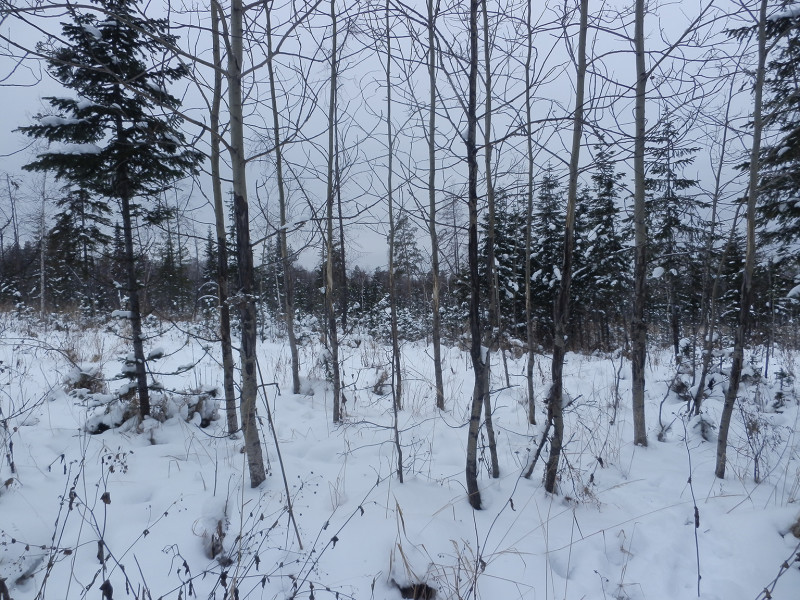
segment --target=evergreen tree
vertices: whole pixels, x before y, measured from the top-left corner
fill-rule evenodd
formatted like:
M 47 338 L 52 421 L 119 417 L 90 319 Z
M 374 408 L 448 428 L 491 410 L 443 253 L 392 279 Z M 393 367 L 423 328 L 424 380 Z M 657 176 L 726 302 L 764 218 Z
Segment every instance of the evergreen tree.
M 649 176 L 646 180 L 648 210 L 648 252 L 649 272 L 654 280 L 650 287 L 653 310 L 660 313 L 661 319 L 669 324 L 670 337 L 676 357 L 679 355 L 682 324 L 688 314 L 692 318 L 696 317 L 699 305 L 701 284 L 700 262 L 694 259 L 702 251 L 706 227 L 702 217 L 704 204 L 694 195 L 688 193 L 698 182 L 682 175 L 683 171 L 692 164 L 698 148 L 684 146 L 671 118 L 667 118 L 650 141 L 655 144 L 648 148 L 648 162 Z
M 495 247 L 494 252 L 498 285 L 499 309 L 504 329 L 513 335 L 523 337 L 525 330 L 525 300 L 524 296 L 525 282 L 525 250 L 524 245 L 525 215 L 513 198 L 504 190 L 497 190 L 495 200 L 496 205 L 494 235 Z M 486 263 L 488 259 L 487 236 L 481 236 L 481 260 L 479 266 L 479 271 L 482 284 L 487 282 L 487 272 Z M 485 301 L 488 293 L 488 286 L 484 286 L 480 295 Z M 484 229 L 488 226 L 488 217 L 484 217 L 482 225 Z
M 156 195 L 171 186 L 175 180 L 196 169 L 201 157 L 199 153 L 186 147 L 177 110 L 181 101 L 166 89 L 170 83 L 188 74 L 185 65 L 171 66 L 165 48 L 175 42 L 166 20 L 145 18 L 135 0 L 91 0 L 98 8 L 82 12 L 69 7 L 72 22 L 62 23 L 63 46 L 54 41 L 40 47 L 40 52 L 46 56 L 49 73 L 65 87 L 77 94 L 74 98 L 60 96 L 45 98 L 53 113 L 36 115 L 36 124 L 21 128 L 26 135 L 47 141 L 49 148 L 24 168 L 36 171 L 53 171 L 57 178 L 118 203 L 124 241 L 126 265 L 126 288 L 132 333 L 140 417 L 148 416 L 150 409 L 141 325 L 141 310 L 133 238 L 136 217 L 153 220 L 158 214 L 144 209 L 140 200 Z
M 765 27 L 769 45 L 776 45 L 768 62 L 765 84 L 767 98 L 764 110 L 764 128 L 771 134 L 762 145 L 760 157 L 760 201 L 765 241 L 777 243 L 777 261 L 797 258 L 796 241 L 800 235 L 800 204 L 797 200 L 800 195 L 800 95 L 797 90 L 800 77 L 800 2 L 790 0 L 782 2 L 782 11 L 768 20 Z
M 70 305 L 81 305 L 88 308 L 93 308 L 99 299 L 96 272 L 96 257 L 112 239 L 106 232 L 110 224 L 109 216 L 110 210 L 106 201 L 95 197 L 84 189 L 77 188 L 73 189 L 65 188 L 64 193 L 55 203 L 59 211 L 54 224 L 48 236 L 51 294 L 57 308 L 63 308 Z
M 548 165 L 542 178 L 534 207 L 532 228 L 531 283 L 533 302 L 533 314 L 537 321 L 540 340 L 548 344 L 552 344 L 553 326 L 553 307 L 561 276 L 560 267 L 563 257 L 563 247 L 565 220 L 564 210 L 566 205 L 559 182 L 551 166 Z
M 416 297 L 425 260 L 417 244 L 416 233 L 416 228 L 412 225 L 407 212 L 402 211 L 398 217 L 395 226 L 394 245 L 395 281 L 398 297 L 398 307 L 406 309 L 421 308 L 422 298 Z
M 210 226 L 207 233 L 203 254 L 200 277 L 200 286 L 198 292 L 201 304 L 204 309 L 209 309 L 218 305 L 217 288 L 217 281 L 219 270 L 218 254 L 216 238 Z
M 168 315 L 178 315 L 183 314 L 193 305 L 193 296 L 192 287 L 189 275 L 189 266 L 185 258 L 185 253 L 183 248 L 177 240 L 174 232 L 168 229 L 164 240 L 159 249 L 159 257 L 153 278 L 149 283 L 149 296 L 154 306 Z
M 596 148 L 591 188 L 582 192 L 576 219 L 576 268 L 573 283 L 576 315 L 583 313 L 600 327 L 600 335 L 605 346 L 610 342 L 609 322 L 621 317 L 626 298 L 631 288 L 630 255 L 626 254 L 626 243 L 619 226 L 618 183 L 623 174 L 616 172 L 613 152 L 602 142 Z

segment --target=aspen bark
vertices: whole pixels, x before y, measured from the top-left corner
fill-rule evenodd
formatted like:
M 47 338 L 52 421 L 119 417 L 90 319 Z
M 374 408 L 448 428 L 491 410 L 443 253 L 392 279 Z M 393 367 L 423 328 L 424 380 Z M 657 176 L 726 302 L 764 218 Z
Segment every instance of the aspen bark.
M 238 300 L 240 311 L 241 338 L 240 351 L 241 373 L 241 396 L 240 407 L 251 486 L 258 487 L 265 479 L 265 471 L 256 415 L 257 383 L 257 366 L 256 362 L 257 326 L 254 284 L 253 254 L 250 239 L 243 124 L 242 79 L 243 44 L 243 9 L 242 0 L 231 0 L 231 50 L 229 55 L 227 72 L 230 120 L 230 152 L 232 171 L 238 270 L 239 281 Z
M 588 0 L 581 0 L 579 33 L 577 59 L 576 91 L 575 108 L 573 118 L 573 132 L 569 171 L 569 177 L 563 257 L 558 297 L 554 306 L 554 345 L 552 361 L 552 383 L 548 397 L 548 413 L 552 423 L 553 432 L 550 443 L 550 451 L 545 474 L 545 490 L 555 494 L 559 461 L 562 449 L 564 429 L 563 416 L 563 366 L 566 349 L 566 329 L 569 313 L 569 297 L 572 274 L 574 244 L 575 212 L 576 208 L 579 164 L 584 116 L 584 95 L 586 72 L 586 43 L 588 24 Z
M 326 244 L 326 289 L 325 293 L 328 325 L 328 340 L 330 355 L 330 363 L 333 387 L 333 423 L 339 423 L 341 418 L 341 389 L 337 324 L 335 309 L 334 261 L 333 226 L 334 191 L 335 175 L 334 170 L 335 154 L 337 74 L 338 65 L 337 58 L 338 49 L 337 45 L 338 41 L 337 17 L 334 0 L 330 2 L 330 14 L 332 26 L 331 72 L 328 123 L 328 151 L 327 174 L 326 217 L 326 231 L 327 235 Z
M 283 275 L 284 297 L 284 317 L 291 356 L 292 388 L 294 394 L 300 394 L 299 357 L 294 325 L 294 279 L 291 272 L 291 263 L 288 246 L 287 235 L 287 201 L 283 170 L 283 149 L 281 143 L 274 63 L 273 58 L 271 12 L 269 7 L 266 11 L 267 26 L 266 30 L 267 40 L 267 67 L 270 86 L 270 95 L 272 108 L 273 128 L 273 142 L 275 146 L 276 173 L 278 193 L 280 227 L 278 232 Z
M 397 316 L 397 294 L 395 276 L 395 227 L 393 187 L 393 167 L 394 137 L 392 123 L 391 40 L 391 35 L 389 14 L 390 0 L 386 0 L 385 11 L 386 63 L 387 117 L 387 134 L 388 156 L 387 191 L 389 227 L 389 282 L 392 358 L 392 370 L 393 425 L 395 442 L 395 447 L 397 454 L 397 473 L 399 482 L 403 483 L 402 448 L 399 437 L 398 412 L 402 405 L 402 383 L 401 362 Z
M 210 161 L 217 247 L 217 290 L 220 320 L 219 325 L 223 372 L 223 384 L 227 429 L 229 435 L 233 435 L 239 428 L 236 404 L 236 396 L 234 378 L 234 363 L 231 336 L 229 296 L 229 277 L 227 237 L 225 227 L 225 213 L 222 190 L 220 169 L 221 133 L 219 116 L 222 97 L 222 65 L 220 45 L 220 31 L 221 7 L 216 0 L 211 5 L 212 33 L 212 54 L 215 67 L 212 103 L 210 118 L 211 143 Z
M 526 143 L 527 149 L 526 221 L 525 242 L 525 304 L 527 347 L 526 377 L 528 400 L 528 424 L 536 424 L 535 402 L 533 385 L 534 349 L 535 342 L 532 311 L 533 305 L 531 284 L 532 268 L 531 260 L 532 248 L 532 222 L 534 187 L 534 166 L 533 145 L 531 125 L 532 121 L 531 74 L 531 67 L 533 52 L 532 0 L 528 0 L 526 16 L 527 36 L 527 48 L 525 68 Z
M 428 173 L 429 229 L 431 244 L 432 290 L 432 336 L 434 371 L 436 395 L 436 407 L 441 410 L 445 408 L 442 370 L 441 347 L 440 284 L 439 261 L 439 244 L 436 221 L 437 217 L 435 184 L 436 180 L 436 148 L 435 144 L 436 126 L 436 68 L 435 29 L 439 3 L 434 9 L 434 0 L 427 0 L 428 57 L 429 91 L 428 155 L 429 169 Z

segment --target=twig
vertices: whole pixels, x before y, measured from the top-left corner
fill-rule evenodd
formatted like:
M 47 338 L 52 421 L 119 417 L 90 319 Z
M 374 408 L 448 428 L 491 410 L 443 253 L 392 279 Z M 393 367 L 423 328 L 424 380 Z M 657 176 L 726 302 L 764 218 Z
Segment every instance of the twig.
M 697 574 L 697 593 L 698 599 L 701 595 L 701 575 L 699 545 L 698 532 L 700 524 L 700 517 L 694 490 L 693 485 L 692 473 L 693 473 L 691 452 L 690 451 L 688 441 L 688 433 L 686 425 L 686 420 L 682 419 L 684 430 L 684 441 L 687 453 L 689 470 L 688 483 L 693 502 L 694 518 L 694 532 L 696 556 Z
M 526 479 L 530 479 L 534 468 L 541 454 L 544 445 L 547 439 L 547 435 L 549 431 L 552 424 L 552 419 L 548 419 L 546 427 L 541 440 L 538 447 L 533 459 L 530 463 L 523 475 Z
M 298 544 L 300 550 L 303 550 L 303 546 L 294 514 L 290 492 L 284 464 L 277 435 L 272 417 L 272 414 L 264 388 L 265 384 L 259 361 L 256 358 L 256 363 L 261 384 L 262 396 L 265 405 L 269 425 L 275 445 L 287 498 L 288 513 L 295 532 Z
M 774 590 L 779 580 L 791 567 L 792 563 L 800 562 L 800 543 L 797 544 L 789 558 L 786 559 L 781 565 L 777 575 L 764 589 L 756 598 L 755 600 L 770 600 L 774 597 L 771 594 Z

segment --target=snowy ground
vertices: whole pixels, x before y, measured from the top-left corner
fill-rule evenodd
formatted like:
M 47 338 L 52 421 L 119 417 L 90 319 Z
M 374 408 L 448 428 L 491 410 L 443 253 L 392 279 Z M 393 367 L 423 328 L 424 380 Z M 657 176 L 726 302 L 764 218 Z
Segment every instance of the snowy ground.
M 438 590 L 437 598 L 528 599 L 669 599 L 698 597 L 708 600 L 752 600 L 775 579 L 785 560 L 791 563 L 772 592 L 774 599 L 800 599 L 799 540 L 788 531 L 800 514 L 800 442 L 797 437 L 798 406 L 791 381 L 774 374 L 798 372 L 794 353 L 780 351 L 771 360 L 769 381 L 745 388 L 747 400 L 735 414 L 727 479 L 714 479 L 715 433 L 704 440 L 697 422 L 682 416 L 685 404 L 666 391 L 675 371 L 667 353 L 650 355 L 647 389 L 648 448 L 632 446 L 628 362 L 611 356 L 567 355 L 566 389 L 572 399 L 568 409 L 566 457 L 558 497 L 543 492 L 540 463 L 530 480 L 519 477 L 536 448 L 542 429 L 526 423 L 524 360 L 509 359 L 510 388 L 497 364 L 493 383 L 501 478 L 489 479 L 486 452 L 481 450 L 481 483 L 485 509 L 475 513 L 465 499 L 464 467 L 471 374 L 467 353 L 451 348 L 444 358 L 447 411 L 434 409 L 430 349 L 418 343 L 404 345 L 405 393 L 401 422 L 405 483 L 396 478 L 390 398 L 373 391 L 389 363 L 387 349 L 368 338 L 345 338 L 346 423 L 333 427 L 319 343 L 307 343 L 302 350 L 304 395 L 291 396 L 288 348 L 280 341 L 260 345 L 260 364 L 269 385 L 264 388 L 273 413 L 300 540 L 291 526 L 276 445 L 264 420 L 262 432 L 271 474 L 259 490 L 248 486 L 241 441 L 224 436 L 224 417 L 201 429 L 199 414 L 186 421 L 193 396 L 173 394 L 159 409 L 171 417 L 163 422 L 147 421 L 142 433 L 123 427 L 95 435 L 86 434 L 85 423 L 105 409 L 68 394 L 76 363 L 101 369 L 111 393 L 124 383 L 114 379 L 128 351 L 116 322 L 101 331 L 32 326 L 3 315 L 0 354 L 0 574 L 13 599 L 114 598 L 401 598 L 397 584 L 424 582 Z M 148 344 L 167 353 L 155 365 L 167 390 L 196 391 L 222 385 L 216 346 L 191 339 L 187 331 L 171 327 Z M 537 399 L 545 395 L 550 357 L 540 356 L 535 369 Z M 707 419 L 716 424 L 721 408 L 721 383 L 706 404 Z M 222 558 L 208 558 L 222 531 Z M 781 408 L 772 407 L 778 390 L 788 398 Z M 659 442 L 659 408 L 662 422 L 672 425 Z M 753 480 L 757 456 L 762 482 Z

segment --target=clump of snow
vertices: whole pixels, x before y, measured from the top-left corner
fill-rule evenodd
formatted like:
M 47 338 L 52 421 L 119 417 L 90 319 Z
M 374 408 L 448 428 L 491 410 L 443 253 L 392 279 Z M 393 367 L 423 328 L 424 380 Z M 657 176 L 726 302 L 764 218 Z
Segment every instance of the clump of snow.
M 84 143 L 80 144 L 64 144 L 57 146 L 47 152 L 54 154 L 72 155 L 91 154 L 98 154 L 102 153 L 102 148 L 96 144 L 88 143 Z
M 39 123 L 44 126 L 53 127 L 58 127 L 68 125 L 72 125 L 84 123 L 86 119 L 60 117 L 60 116 L 49 115 L 51 116 L 44 116 L 39 118 Z

